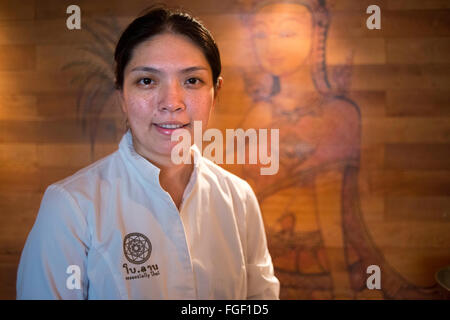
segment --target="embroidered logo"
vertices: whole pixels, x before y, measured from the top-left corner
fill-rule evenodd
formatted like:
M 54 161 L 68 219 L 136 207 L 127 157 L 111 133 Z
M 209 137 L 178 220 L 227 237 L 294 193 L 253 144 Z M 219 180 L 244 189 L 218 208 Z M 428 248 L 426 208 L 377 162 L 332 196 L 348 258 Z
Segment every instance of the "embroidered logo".
M 129 266 L 127 263 L 123 263 L 125 279 L 128 280 L 147 278 L 160 275 L 160 271 L 157 264 L 142 265 L 149 259 L 152 251 L 152 246 L 150 240 L 144 235 L 140 233 L 130 233 L 125 236 L 123 243 L 123 248 L 124 254 L 126 258 L 132 265 Z M 135 266 L 140 265 L 142 266 Z
M 125 236 L 123 243 L 123 248 L 125 256 L 130 263 L 137 264 L 141 264 L 146 262 L 150 258 L 152 247 L 150 240 L 144 235 L 140 233 L 130 233 Z

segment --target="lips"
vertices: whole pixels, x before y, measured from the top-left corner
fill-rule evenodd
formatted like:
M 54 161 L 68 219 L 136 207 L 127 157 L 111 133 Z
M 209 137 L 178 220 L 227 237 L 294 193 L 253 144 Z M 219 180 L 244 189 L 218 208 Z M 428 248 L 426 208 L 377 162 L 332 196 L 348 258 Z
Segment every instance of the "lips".
M 174 121 L 168 121 L 170 122 L 153 123 L 153 124 L 159 133 L 166 135 L 171 135 L 174 131 L 178 129 L 183 128 L 189 125 L 191 123 L 185 123 Z

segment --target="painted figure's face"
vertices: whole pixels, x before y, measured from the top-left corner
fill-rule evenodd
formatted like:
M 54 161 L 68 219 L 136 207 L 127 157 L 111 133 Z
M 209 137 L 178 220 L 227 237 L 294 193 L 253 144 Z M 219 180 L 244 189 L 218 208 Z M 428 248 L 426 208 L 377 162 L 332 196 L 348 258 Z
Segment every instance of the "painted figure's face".
M 312 26 L 312 16 L 308 9 L 304 6 L 296 4 L 272 4 L 263 7 L 257 12 L 252 20 L 251 27 L 251 36 L 256 55 L 261 66 L 268 72 L 278 76 L 286 75 L 296 71 L 308 61 L 309 54 L 311 50 Z
M 207 125 L 211 111 L 215 103 L 215 94 L 211 68 L 200 48 L 184 36 L 170 33 L 165 33 L 151 37 L 134 48 L 132 57 L 124 71 L 124 77 L 123 90 L 121 94 L 122 108 L 126 114 L 133 136 L 135 149 L 140 154 L 150 160 L 158 161 L 158 159 L 170 157 L 171 150 L 179 142 L 171 141 L 171 134 L 180 128 L 189 130 L 193 138 L 193 122 L 198 120 L 202 121 L 204 131 Z

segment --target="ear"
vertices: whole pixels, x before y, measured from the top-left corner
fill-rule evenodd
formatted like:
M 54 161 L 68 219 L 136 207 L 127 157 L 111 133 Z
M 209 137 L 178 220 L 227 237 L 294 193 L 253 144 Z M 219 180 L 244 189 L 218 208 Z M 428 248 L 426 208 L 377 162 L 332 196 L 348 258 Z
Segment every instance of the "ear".
M 116 96 L 119 103 L 122 111 L 126 114 L 127 114 L 127 111 L 122 89 L 116 89 Z
M 216 98 L 218 93 L 222 86 L 223 82 L 223 78 L 220 76 L 219 76 L 215 85 L 214 98 Z
M 223 78 L 222 77 L 218 77 L 217 81 L 215 85 L 214 92 L 214 98 L 211 110 L 212 112 L 215 108 L 215 106 L 217 101 L 218 93 L 222 86 L 223 80 Z

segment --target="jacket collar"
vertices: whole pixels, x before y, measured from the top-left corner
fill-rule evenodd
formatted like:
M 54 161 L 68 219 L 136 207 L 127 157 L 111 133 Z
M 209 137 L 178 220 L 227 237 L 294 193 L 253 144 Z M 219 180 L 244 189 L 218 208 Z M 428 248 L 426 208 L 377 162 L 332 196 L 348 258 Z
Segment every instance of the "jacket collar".
M 160 169 L 142 156 L 136 152 L 133 143 L 133 137 L 130 129 L 129 128 L 123 136 L 119 144 L 119 152 L 122 156 L 125 162 L 132 165 L 137 171 L 145 180 L 151 183 L 160 187 L 159 179 Z M 200 164 L 202 160 L 202 156 L 200 151 L 197 146 L 194 144 L 190 147 L 190 151 L 193 156 L 194 160 L 194 167 L 189 183 L 191 186 L 195 183 L 197 176 L 199 172 Z

